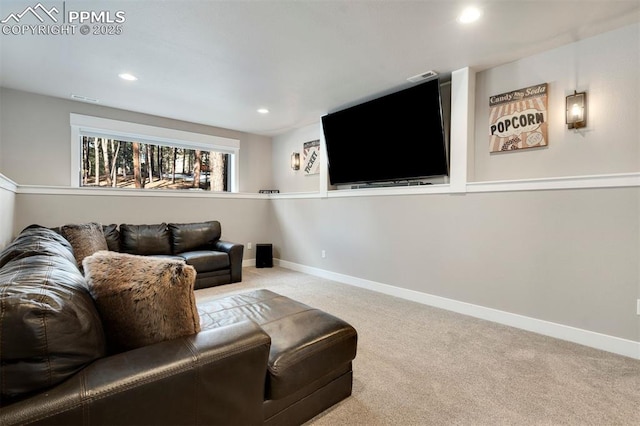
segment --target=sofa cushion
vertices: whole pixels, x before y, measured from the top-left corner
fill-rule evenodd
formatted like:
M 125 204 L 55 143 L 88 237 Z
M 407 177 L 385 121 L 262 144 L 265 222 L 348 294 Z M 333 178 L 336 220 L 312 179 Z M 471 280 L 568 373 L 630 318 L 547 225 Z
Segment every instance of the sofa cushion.
M 121 251 L 125 253 L 141 255 L 166 254 L 172 254 L 170 233 L 166 223 L 159 224 L 141 225 L 120 224 L 120 243 Z
M 0 270 L 0 400 L 3 405 L 58 384 L 75 374 L 88 364 L 106 354 L 105 338 L 100 317 L 86 287 L 85 280 L 76 265 L 75 259 L 47 254 L 34 254 L 28 257 L 14 258 Z
M 112 224 L 108 225 L 103 225 L 103 232 L 108 246 L 108 250 L 117 252 L 121 251 L 120 248 L 120 235 L 117 224 Z
M 84 258 L 98 251 L 108 249 L 107 242 L 104 235 L 101 224 L 97 223 L 87 223 L 83 224 L 71 224 L 65 225 L 60 228 L 60 234 L 68 240 L 73 248 L 73 252 L 78 266 L 82 271 L 82 262 Z
M 357 332 L 351 325 L 327 313 L 267 290 L 258 290 L 251 292 L 199 303 L 198 308 L 200 314 L 202 330 L 240 322 L 249 319 L 261 326 L 270 336 L 272 340 L 268 365 L 266 389 L 266 399 L 277 399 L 285 397 L 313 381 L 318 380 L 337 369 L 343 368 L 355 358 L 357 342 Z
M 184 252 L 202 249 L 211 249 L 213 245 L 221 236 L 221 224 L 217 221 L 207 221 L 209 222 L 189 223 L 171 223 L 168 225 L 171 233 L 172 241 L 172 249 L 174 254 L 179 254 Z
M 105 251 L 102 251 L 84 259 L 85 274 L 89 288 L 102 318 L 109 349 L 114 352 L 118 352 L 135 348 L 200 332 L 199 318 L 195 303 L 194 286 L 196 272 L 193 267 L 186 265 L 183 261 Z
M 203 250 L 199 251 L 192 251 L 179 254 L 181 258 L 185 259 L 186 263 L 193 266 L 197 272 L 210 272 L 229 268 L 230 264 L 228 254 L 222 252 L 207 250 Z
M 53 230 L 37 225 L 30 225 L 21 232 L 0 254 L 0 268 L 10 261 L 15 259 L 38 255 L 61 256 L 75 264 L 75 259 L 71 245 L 67 240 L 58 233 Z

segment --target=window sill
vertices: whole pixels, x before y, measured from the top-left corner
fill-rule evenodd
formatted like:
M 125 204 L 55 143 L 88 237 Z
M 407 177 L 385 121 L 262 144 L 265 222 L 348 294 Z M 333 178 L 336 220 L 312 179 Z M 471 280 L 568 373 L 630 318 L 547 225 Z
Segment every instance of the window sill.
M 118 188 L 114 189 L 108 188 L 76 187 L 54 186 L 24 185 L 18 185 L 16 193 L 21 194 L 56 195 L 104 196 L 112 196 L 125 197 L 129 196 L 138 197 L 165 197 L 188 198 L 227 198 L 240 199 L 244 198 L 257 199 L 269 199 L 268 195 L 264 194 L 226 192 L 216 192 L 197 190 L 171 190 L 165 189 L 161 190 Z

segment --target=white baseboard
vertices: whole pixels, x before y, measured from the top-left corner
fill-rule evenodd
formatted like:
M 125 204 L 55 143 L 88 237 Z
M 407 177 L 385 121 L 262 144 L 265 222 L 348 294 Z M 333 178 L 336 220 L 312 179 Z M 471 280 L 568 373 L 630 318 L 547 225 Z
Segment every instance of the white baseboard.
M 316 268 L 278 259 L 274 259 L 275 264 L 285 268 L 354 286 L 447 310 L 544 335 L 629 357 L 640 360 L 640 342 L 620 338 L 556 323 L 498 310 L 403 288 Z
M 253 259 L 243 259 L 242 266 L 243 267 L 253 267 L 256 265 L 256 261 L 254 257 Z

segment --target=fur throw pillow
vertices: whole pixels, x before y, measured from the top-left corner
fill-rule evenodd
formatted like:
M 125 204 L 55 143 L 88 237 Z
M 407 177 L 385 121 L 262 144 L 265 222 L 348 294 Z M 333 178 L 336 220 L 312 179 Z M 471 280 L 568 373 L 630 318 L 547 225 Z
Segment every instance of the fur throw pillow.
M 89 289 L 102 318 L 109 349 L 114 352 L 120 352 L 183 336 L 194 334 L 200 331 L 200 323 L 195 300 L 194 287 L 196 273 L 195 269 L 180 260 L 133 255 L 106 251 L 100 251 L 84 259 L 84 269 Z
M 75 224 L 65 225 L 60 228 L 60 234 L 68 240 L 72 247 L 77 266 L 82 270 L 82 263 L 84 258 L 98 251 L 108 249 L 107 242 L 105 238 L 101 224 L 97 223 L 87 223 L 85 224 Z

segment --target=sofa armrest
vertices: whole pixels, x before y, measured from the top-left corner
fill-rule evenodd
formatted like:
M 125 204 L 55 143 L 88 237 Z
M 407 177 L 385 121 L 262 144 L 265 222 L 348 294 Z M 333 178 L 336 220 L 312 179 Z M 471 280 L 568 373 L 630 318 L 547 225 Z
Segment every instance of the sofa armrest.
M 244 245 L 221 240 L 219 240 L 215 243 L 214 248 L 215 250 L 225 252 L 229 254 L 230 265 L 231 271 L 231 282 L 240 282 L 242 279 L 242 269 L 243 255 Z
M 197 334 L 148 346 L 97 360 L 63 383 L 38 395 L 0 409 L 0 425 L 22 424 L 72 425 L 77 424 L 108 425 L 172 424 L 245 425 L 262 424 L 265 381 L 270 344 L 270 337 L 255 323 L 247 321 L 204 331 Z

